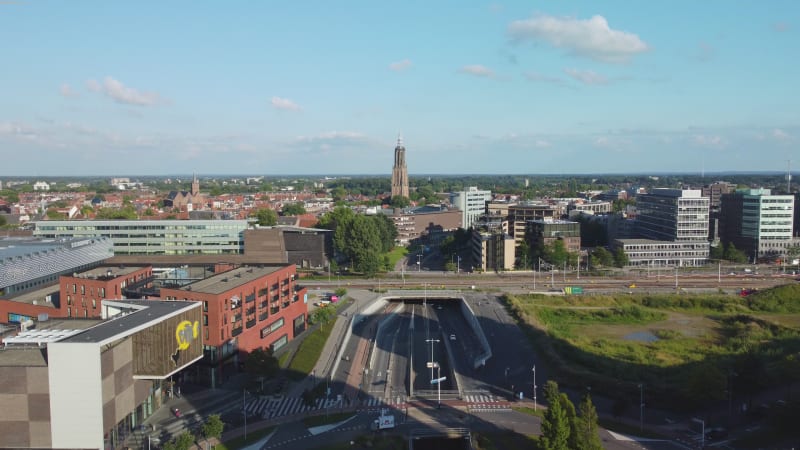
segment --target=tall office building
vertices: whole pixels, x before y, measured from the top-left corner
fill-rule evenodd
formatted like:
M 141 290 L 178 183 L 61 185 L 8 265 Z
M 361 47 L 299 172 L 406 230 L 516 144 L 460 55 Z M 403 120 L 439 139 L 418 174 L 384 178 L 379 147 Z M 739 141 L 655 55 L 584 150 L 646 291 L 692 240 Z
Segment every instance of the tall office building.
M 710 198 L 702 196 L 701 190 L 688 190 L 659 188 L 637 196 L 637 207 L 636 234 L 642 238 L 632 239 L 617 239 L 613 241 L 613 247 L 622 249 L 628 257 L 630 266 L 700 266 L 707 262 L 709 253 L 708 232 Z
M 710 199 L 702 196 L 700 190 L 685 190 L 660 188 L 646 194 L 637 195 L 637 206 L 638 212 L 637 221 L 638 233 L 643 238 L 668 241 L 688 241 L 707 242 L 708 238 L 709 214 L 709 207 Z
M 456 192 L 451 194 L 451 204 L 462 211 L 462 228 L 468 229 L 485 213 L 486 207 L 486 202 L 491 200 L 491 191 L 480 190 L 474 186 L 470 186 L 466 191 Z
M 793 229 L 794 203 L 795 197 L 791 195 L 772 195 L 770 189 L 745 189 L 721 196 L 720 225 L 720 237 L 723 242 L 732 243 L 740 250 L 744 251 L 749 258 L 757 258 L 782 255 L 793 242 Z
M 400 196 L 408 198 L 409 196 L 409 188 L 408 173 L 406 163 L 405 154 L 406 150 L 403 144 L 401 136 L 398 136 L 397 145 L 394 151 L 394 163 L 392 172 L 391 187 L 391 196 L 394 197 Z

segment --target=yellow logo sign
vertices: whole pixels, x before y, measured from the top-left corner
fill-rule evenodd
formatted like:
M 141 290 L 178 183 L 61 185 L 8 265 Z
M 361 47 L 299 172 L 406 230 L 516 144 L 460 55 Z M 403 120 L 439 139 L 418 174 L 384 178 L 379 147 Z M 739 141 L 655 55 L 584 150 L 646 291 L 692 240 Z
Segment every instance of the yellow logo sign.
M 183 320 L 176 328 L 176 338 L 178 345 L 178 350 L 186 350 L 194 340 L 198 338 L 199 334 L 199 324 L 198 320 L 193 323 L 187 320 Z

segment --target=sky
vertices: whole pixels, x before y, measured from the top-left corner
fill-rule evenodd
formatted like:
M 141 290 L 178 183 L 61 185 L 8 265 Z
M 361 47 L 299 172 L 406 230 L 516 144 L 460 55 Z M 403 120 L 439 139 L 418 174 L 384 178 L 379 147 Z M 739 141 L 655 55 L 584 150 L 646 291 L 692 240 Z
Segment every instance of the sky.
M 797 0 L 543 1 L 406 0 L 397 2 L 375 1 L 81 1 L 5 0 L 0 1 L 0 176 L 145 175 L 180 174 L 366 174 L 390 176 L 397 136 L 402 135 L 410 175 L 432 174 L 687 173 L 785 169 L 790 158 L 800 167 L 800 6 Z

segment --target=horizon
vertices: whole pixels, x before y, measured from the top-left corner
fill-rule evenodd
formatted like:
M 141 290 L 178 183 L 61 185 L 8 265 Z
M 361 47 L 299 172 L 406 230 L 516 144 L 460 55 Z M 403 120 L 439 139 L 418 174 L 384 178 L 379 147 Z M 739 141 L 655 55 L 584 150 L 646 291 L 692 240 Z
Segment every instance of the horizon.
M 390 174 L 397 135 L 404 138 L 409 173 L 418 176 L 473 173 L 512 174 L 522 168 L 539 174 L 784 172 L 800 140 L 800 113 L 794 98 L 800 65 L 791 55 L 800 53 L 800 2 L 779 0 L 770 3 L 678 0 L 672 3 L 631 5 L 623 1 L 531 4 L 522 0 L 469 3 L 448 0 L 434 4 L 418 1 L 380 5 L 361 0 L 280 4 L 171 2 L 103 3 L 88 1 L 67 4 L 46 0 L 0 3 L 0 38 L 11 44 L 4 55 L 6 82 L 0 85 L 0 174 L 31 173 L 42 178 L 67 172 L 106 173 L 124 170 L 155 177 L 176 171 L 235 174 L 246 171 L 290 175 L 301 167 L 311 175 Z

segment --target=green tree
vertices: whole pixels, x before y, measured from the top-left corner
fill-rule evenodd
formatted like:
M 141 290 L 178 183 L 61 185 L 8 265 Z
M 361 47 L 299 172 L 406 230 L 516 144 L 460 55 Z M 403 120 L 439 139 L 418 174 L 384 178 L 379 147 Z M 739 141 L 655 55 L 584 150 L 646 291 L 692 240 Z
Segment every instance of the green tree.
M 344 188 L 340 186 L 335 188 L 331 190 L 331 197 L 332 197 L 334 201 L 339 202 L 344 201 L 347 197 L 347 192 Z
M 274 357 L 271 349 L 258 348 L 250 352 L 247 357 L 245 364 L 245 369 L 248 374 L 255 377 L 263 377 L 267 378 L 276 376 L 280 369 L 277 358 Z
M 7 224 L 7 220 L 3 214 L 0 214 L 0 227 L 4 226 Z
M 523 270 L 530 268 L 533 263 L 533 258 L 531 254 L 531 249 L 529 244 L 527 240 L 523 239 L 517 247 L 516 246 L 515 253 L 516 259 L 515 266 Z
M 302 203 L 298 202 L 296 203 L 290 203 L 283 206 L 282 211 L 282 215 L 287 216 L 297 216 L 302 215 L 306 213 L 306 211 Z
M 618 247 L 614 250 L 613 257 L 615 266 L 621 268 L 627 266 L 629 259 L 627 255 L 624 251 L 622 247 Z
M 220 414 L 212 414 L 208 416 L 205 422 L 202 426 L 202 434 L 206 439 L 213 438 L 220 439 L 224 430 L 224 423 L 221 419 Z
M 162 447 L 163 450 L 187 450 L 194 445 L 195 436 L 188 431 L 185 431 L 180 435 L 166 443 Z
M 597 247 L 592 253 L 590 259 L 591 263 L 593 267 L 608 267 L 614 265 L 614 255 L 603 247 Z
M 711 402 L 723 399 L 726 382 L 725 374 L 713 364 L 700 364 L 694 368 L 690 374 L 687 386 L 689 395 L 696 403 L 696 407 L 708 407 Z
M 715 260 L 719 260 L 724 259 L 724 244 L 722 243 L 717 244 L 719 245 L 714 246 L 714 245 L 710 246 L 709 259 Z
M 557 268 L 561 267 L 568 261 L 569 255 L 563 240 L 561 239 L 556 239 L 546 246 L 545 247 L 545 255 L 544 259 Z
M 390 205 L 394 208 L 405 208 L 409 206 L 410 205 L 410 201 L 408 197 L 402 196 L 395 196 L 391 197 Z
M 254 216 L 257 220 L 258 225 L 263 226 L 275 226 L 277 223 L 278 214 L 274 210 L 267 208 L 260 208 L 255 212 Z
M 544 390 L 545 396 L 548 402 L 549 406 L 543 417 L 541 428 L 542 434 L 540 441 L 541 448 L 545 450 L 569 450 L 569 439 L 571 433 L 569 419 L 567 413 L 564 409 L 563 404 L 557 383 L 551 380 L 546 383 Z
M 590 395 L 586 394 L 583 398 L 578 408 L 578 417 L 575 422 L 576 434 L 576 444 L 575 448 L 579 450 L 602 450 L 603 447 L 602 442 L 598 434 L 598 415 L 596 409 L 592 403 Z
M 725 249 L 724 255 L 724 259 L 736 263 L 747 263 L 748 259 L 744 252 L 738 250 L 732 242 L 728 242 Z

